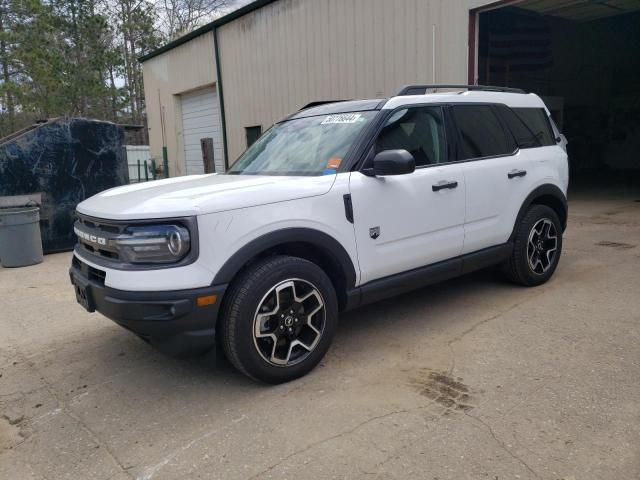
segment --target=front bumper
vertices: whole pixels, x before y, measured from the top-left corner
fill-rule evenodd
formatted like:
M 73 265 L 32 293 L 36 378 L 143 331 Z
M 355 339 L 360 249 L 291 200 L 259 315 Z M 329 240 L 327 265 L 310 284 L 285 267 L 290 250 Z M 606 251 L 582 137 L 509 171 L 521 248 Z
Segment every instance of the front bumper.
M 78 299 L 89 312 L 97 311 L 150 343 L 167 354 L 181 356 L 201 352 L 213 346 L 215 338 L 215 327 L 219 309 L 227 285 L 221 285 L 189 290 L 139 292 L 123 291 L 104 286 L 104 272 L 88 265 L 75 257 L 69 273 L 77 294 L 83 297 Z M 198 297 L 216 295 L 216 302 L 198 307 L 197 301 Z

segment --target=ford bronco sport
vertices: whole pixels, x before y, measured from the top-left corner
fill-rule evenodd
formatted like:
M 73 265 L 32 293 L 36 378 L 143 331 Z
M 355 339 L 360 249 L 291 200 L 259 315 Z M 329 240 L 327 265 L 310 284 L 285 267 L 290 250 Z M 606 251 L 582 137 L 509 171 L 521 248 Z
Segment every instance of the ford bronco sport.
M 78 302 L 90 312 L 97 311 L 170 354 L 198 353 L 214 346 L 216 337 L 234 367 L 254 379 L 276 384 L 302 376 L 315 367 L 327 351 L 336 330 L 339 312 L 482 268 L 499 264 L 510 279 L 524 286 L 541 285 L 551 277 L 558 264 L 567 217 L 568 162 L 561 139 L 542 100 L 534 94 L 499 87 L 422 85 L 406 87 L 395 98 L 336 102 L 307 107 L 274 125 L 235 162 L 226 174 L 179 177 L 110 189 L 78 204 L 75 231 L 78 237 L 70 272 Z

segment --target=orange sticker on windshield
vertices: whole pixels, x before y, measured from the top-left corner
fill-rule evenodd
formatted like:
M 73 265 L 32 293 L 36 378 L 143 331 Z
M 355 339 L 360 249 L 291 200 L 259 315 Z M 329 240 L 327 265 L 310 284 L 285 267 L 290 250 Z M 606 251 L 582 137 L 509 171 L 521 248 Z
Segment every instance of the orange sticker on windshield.
M 333 157 L 328 160 L 326 168 L 329 169 L 333 169 L 337 170 L 342 162 L 342 158 L 337 157 Z

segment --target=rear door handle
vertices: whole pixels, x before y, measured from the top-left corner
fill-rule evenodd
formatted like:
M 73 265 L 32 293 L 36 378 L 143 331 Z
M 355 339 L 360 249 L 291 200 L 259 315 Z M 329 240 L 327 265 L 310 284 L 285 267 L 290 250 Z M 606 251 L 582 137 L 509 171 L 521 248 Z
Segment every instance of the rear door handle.
M 508 178 L 511 179 L 518 177 L 522 177 L 526 176 L 527 172 L 528 171 L 522 170 L 513 170 L 508 173 Z
M 445 189 L 454 189 L 458 187 L 458 182 L 456 181 L 449 181 L 445 180 L 431 186 L 434 193 L 435 192 Z

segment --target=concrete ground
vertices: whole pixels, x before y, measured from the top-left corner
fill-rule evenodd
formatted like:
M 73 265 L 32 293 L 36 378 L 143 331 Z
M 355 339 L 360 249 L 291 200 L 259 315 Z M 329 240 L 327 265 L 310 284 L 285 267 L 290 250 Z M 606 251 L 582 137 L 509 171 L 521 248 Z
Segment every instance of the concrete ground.
M 42 265 L 20 269 L 0 269 L 0 479 L 316 479 L 370 478 L 389 479 L 640 479 L 640 195 L 615 197 L 603 194 L 573 197 L 563 256 L 554 279 L 540 288 L 528 289 L 511 286 L 486 271 L 344 314 L 334 345 L 320 367 L 303 379 L 276 387 L 255 384 L 224 365 L 212 366 L 211 359 L 176 360 L 165 357 L 98 314 L 88 315 L 76 304 L 67 276 L 70 254 L 50 255 Z

